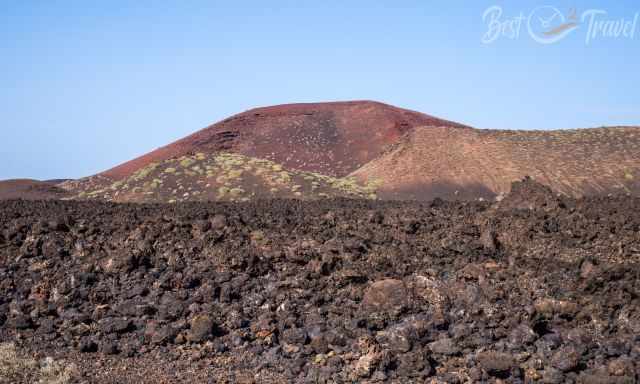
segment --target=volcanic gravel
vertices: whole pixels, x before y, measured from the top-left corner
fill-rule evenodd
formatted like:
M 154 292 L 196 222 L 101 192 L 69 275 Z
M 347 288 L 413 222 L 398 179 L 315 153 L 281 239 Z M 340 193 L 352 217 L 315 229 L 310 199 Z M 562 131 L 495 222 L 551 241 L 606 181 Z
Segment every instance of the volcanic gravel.
M 616 197 L 575 200 L 557 197 L 547 189 L 525 179 L 500 203 L 434 201 L 425 203 L 337 200 L 315 201 L 276 200 L 245 203 L 189 203 L 174 205 L 134 205 L 91 202 L 32 202 L 16 200 L 0 202 L 0 342 L 15 344 L 22 355 L 51 357 L 77 366 L 75 382 L 107 383 L 208 382 L 349 383 L 353 382 L 444 383 L 491 382 L 522 383 L 636 383 L 640 373 L 640 199 Z

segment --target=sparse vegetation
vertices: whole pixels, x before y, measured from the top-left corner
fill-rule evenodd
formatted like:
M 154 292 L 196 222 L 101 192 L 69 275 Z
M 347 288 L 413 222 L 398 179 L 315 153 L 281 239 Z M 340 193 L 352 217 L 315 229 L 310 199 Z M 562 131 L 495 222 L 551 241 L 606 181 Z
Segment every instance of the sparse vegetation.
M 264 240 L 265 236 L 264 232 L 259 230 L 257 230 L 252 232 L 251 232 L 250 236 L 252 240 L 252 241 L 259 242 L 263 240 Z
M 228 178 L 231 179 L 236 179 L 240 178 L 243 173 L 243 170 L 241 169 L 233 169 L 235 170 L 230 170 L 227 175 Z
M 278 173 L 277 182 L 278 182 L 282 184 L 286 184 L 291 182 L 291 174 L 286 171 L 281 171 Z
M 184 168 L 188 168 L 190 166 L 195 162 L 194 159 L 187 157 L 180 159 L 180 166 Z
M 628 181 L 633 181 L 634 179 L 634 178 L 633 174 L 629 171 L 627 169 L 624 174 L 624 178 Z
M 110 189 L 115 191 L 123 185 L 124 185 L 125 181 L 123 180 L 119 181 L 117 181 L 113 183 L 110 187 Z
M 157 163 L 150 163 L 150 164 L 143 168 L 135 172 L 131 178 L 135 180 L 142 180 L 146 178 L 152 172 L 160 165 Z
M 232 153 L 221 153 L 209 156 L 200 153 L 192 156 L 184 156 L 167 160 L 160 163 L 153 163 L 134 173 L 131 177 L 106 184 L 101 188 L 76 194 L 76 198 L 100 198 L 105 200 L 151 202 L 160 200 L 177 202 L 181 201 L 206 199 L 211 193 L 200 190 L 206 183 L 207 188 L 218 188 L 216 199 L 238 201 L 255 198 L 256 192 L 262 190 L 275 196 L 282 192 L 283 197 L 305 198 L 305 190 L 313 194 L 308 197 L 352 196 L 362 198 L 373 198 L 376 190 L 375 183 L 370 182 L 366 185 L 361 185 L 353 178 L 336 178 L 312 172 L 302 172 L 286 169 L 281 165 L 265 159 L 252 158 Z M 321 190 L 325 193 L 321 196 L 316 195 L 317 190 Z M 251 183 L 250 193 L 247 192 L 247 182 Z M 180 179 L 181 174 L 190 178 Z
M 230 192 L 230 188 L 224 186 L 219 188 L 218 189 L 218 199 L 221 199 L 225 197 Z
M 61 361 L 56 361 L 49 357 L 43 359 L 39 361 L 32 358 L 20 356 L 16 349 L 15 345 L 10 343 L 2 343 L 0 346 L 0 384 L 19 383 L 58 384 L 66 384 L 71 382 L 74 378 L 78 376 L 78 368 L 73 364 L 66 364 Z
M 229 194 L 233 197 L 238 197 L 243 194 L 244 194 L 245 191 L 241 188 L 233 188 L 229 190 Z

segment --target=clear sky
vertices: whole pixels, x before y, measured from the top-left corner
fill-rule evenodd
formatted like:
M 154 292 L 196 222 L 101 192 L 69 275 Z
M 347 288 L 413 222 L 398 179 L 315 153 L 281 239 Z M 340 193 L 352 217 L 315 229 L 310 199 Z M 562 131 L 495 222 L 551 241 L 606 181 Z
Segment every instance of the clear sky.
M 522 14 L 527 19 L 538 6 L 552 5 L 566 15 L 578 4 L 577 17 L 590 8 L 607 11 L 596 20 L 623 19 L 629 22 L 628 33 L 640 5 L 637 1 L 494 1 L 373 1 L 301 1 L 44 1 L 0 1 L 0 179 L 23 177 L 43 179 L 89 176 L 170 142 L 228 116 L 253 107 L 292 102 L 373 99 L 483 128 L 535 129 L 575 128 L 608 125 L 640 125 L 640 20 L 635 27 L 635 34 L 615 37 L 601 32 L 587 44 L 589 18 L 554 44 L 541 44 L 533 39 L 524 20 L 519 29 L 507 22 Z M 542 23 L 559 23 L 549 8 L 533 14 L 533 34 L 538 37 Z M 503 33 L 491 43 L 482 43 L 492 19 Z M 500 18 L 491 13 L 483 20 L 484 11 L 495 5 L 502 9 Z

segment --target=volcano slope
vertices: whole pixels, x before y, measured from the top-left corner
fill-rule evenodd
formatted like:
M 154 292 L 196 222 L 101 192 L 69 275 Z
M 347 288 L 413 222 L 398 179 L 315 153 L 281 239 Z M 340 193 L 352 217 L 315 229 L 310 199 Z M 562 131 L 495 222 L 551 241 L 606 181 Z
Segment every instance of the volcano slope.
M 220 200 L 243 200 L 264 197 L 287 197 L 316 199 L 323 197 L 377 197 L 385 199 L 429 200 L 438 197 L 448 199 L 494 199 L 508 192 L 511 183 L 529 175 L 559 193 L 575 197 L 614 194 L 640 195 L 640 127 L 624 127 L 547 131 L 518 131 L 480 130 L 420 113 L 370 101 L 293 104 L 253 109 L 226 119 L 185 138 L 97 175 L 60 184 L 74 198 L 97 198 L 116 201 L 149 202 Z M 298 191 L 291 191 L 288 186 L 274 186 L 260 175 L 244 172 L 245 178 L 219 183 L 214 181 L 225 176 L 225 171 L 186 170 L 179 186 L 168 176 L 148 171 L 155 167 L 177 168 L 169 163 L 199 156 L 211 159 L 222 155 L 242 156 L 253 162 L 263 161 L 299 176 Z M 234 196 L 217 192 L 220 187 L 244 192 Z M 350 184 L 356 190 L 354 194 L 330 184 Z M 327 188 L 313 188 L 312 181 L 325 184 Z M 155 188 L 163 178 L 169 181 Z
M 535 131 L 482 130 L 467 128 L 437 127 L 419 127 L 412 130 L 383 154 L 351 174 L 357 180 L 370 182 L 375 181 L 380 198 L 429 200 L 438 197 L 452 199 L 491 199 L 508 192 L 512 182 L 528 176 L 550 187 L 556 192 L 575 197 L 614 194 L 630 194 L 640 197 L 640 127 L 619 127 L 573 130 Z
M 253 109 L 221 121 L 180 140 L 104 172 L 100 174 L 113 180 L 119 180 L 150 164 L 196 152 L 208 153 L 231 152 L 275 162 L 287 168 L 318 173 L 336 177 L 345 176 L 377 156 L 383 148 L 392 143 L 412 128 L 418 126 L 448 126 L 461 127 L 462 125 L 420 113 L 372 101 L 289 104 Z
M 214 154 L 196 153 L 149 164 L 135 172 L 130 176 L 114 182 L 107 177 L 99 176 L 77 181 L 68 181 L 61 185 L 72 193 L 71 199 L 96 199 L 119 202 L 165 202 L 172 203 L 188 201 L 245 201 L 270 198 L 303 198 L 307 199 L 337 197 L 368 198 L 376 199 L 374 185 L 357 183 L 354 178 L 336 178 L 315 173 L 285 169 L 279 164 L 263 159 L 254 158 L 232 153 L 218 153 Z
M 374 382 L 637 383 L 640 364 L 640 199 L 622 197 L 575 199 L 557 197 L 547 188 L 526 179 L 499 203 L 434 201 L 430 204 L 357 200 L 273 200 L 244 203 L 116 204 L 91 201 L 0 201 L 0 383 L 36 382 L 41 379 L 101 383 L 173 383 L 178 382 L 277 383 Z

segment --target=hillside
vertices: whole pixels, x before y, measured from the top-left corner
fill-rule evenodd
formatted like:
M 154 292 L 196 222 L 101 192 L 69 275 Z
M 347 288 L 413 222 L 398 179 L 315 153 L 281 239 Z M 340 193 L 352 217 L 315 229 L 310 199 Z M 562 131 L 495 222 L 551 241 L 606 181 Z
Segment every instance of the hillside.
M 434 125 L 457 126 L 462 125 L 423 114 L 372 101 L 291 104 L 252 109 L 221 121 L 182 139 L 106 171 L 101 174 L 114 180 L 123 179 L 149 164 L 192 153 L 214 153 L 222 151 L 237 153 L 252 157 L 273 161 L 285 167 L 337 177 L 345 176 L 376 157 L 388 145 L 394 142 L 413 127 Z
M 33 200 L 56 199 L 67 197 L 68 193 L 63 189 L 56 186 L 57 181 L 42 181 L 30 179 L 12 179 L 10 180 L 4 180 L 0 181 L 0 200 L 5 199 L 18 199 Z
M 625 127 L 550 131 L 513 131 L 442 127 L 420 127 L 409 132 L 382 155 L 350 174 L 362 182 L 375 181 L 379 187 L 378 194 L 381 198 L 404 199 L 430 199 L 436 197 L 459 198 L 492 198 L 508 192 L 513 181 L 528 176 L 560 193 L 576 197 L 587 195 L 620 194 L 640 194 L 640 128 Z
M 560 193 L 574 197 L 614 194 L 640 195 L 640 127 L 621 127 L 544 131 L 489 130 L 473 128 L 420 113 L 370 101 L 341 102 L 281 105 L 254 109 L 231 117 L 175 142 L 99 174 L 76 180 L 68 180 L 57 184 L 31 181 L 0 182 L 0 198 L 48 198 L 97 199 L 121 202 L 170 202 L 214 200 L 245 201 L 260 198 L 292 198 L 357 197 L 391 199 L 429 200 L 437 197 L 449 199 L 494 199 L 508 192 L 512 182 L 528 176 Z
M 309 199 L 335 197 L 375 198 L 375 186 L 356 183 L 353 179 L 332 177 L 315 173 L 285 169 L 282 165 L 267 160 L 248 157 L 238 154 L 221 152 L 216 154 L 196 153 L 149 164 L 125 178 L 115 181 L 99 176 L 63 183 L 62 186 L 71 192 L 73 199 L 95 199 L 120 202 L 166 202 L 171 203 L 187 201 L 245 201 L 268 198 L 304 198 Z

